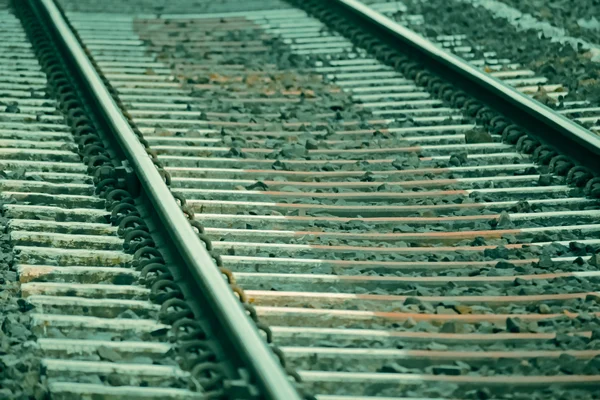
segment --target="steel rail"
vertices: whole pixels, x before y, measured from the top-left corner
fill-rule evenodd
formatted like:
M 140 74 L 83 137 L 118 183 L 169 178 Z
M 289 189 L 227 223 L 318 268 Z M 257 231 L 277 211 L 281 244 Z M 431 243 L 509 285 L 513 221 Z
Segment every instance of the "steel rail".
M 600 169 L 600 137 L 587 129 L 570 120 L 548 107 L 468 63 L 467 61 L 445 50 L 418 34 L 356 0 L 330 0 L 329 4 L 341 14 L 353 19 L 365 29 L 373 33 L 395 48 L 420 61 L 433 72 L 437 73 L 445 80 L 451 82 L 470 95 L 482 101 L 495 110 L 499 111 L 543 140 L 594 170 Z
M 300 400 L 301 398 L 293 386 L 285 371 L 254 325 L 221 275 L 217 267 L 185 217 L 158 171 L 121 112 L 53 0 L 35 0 L 31 3 L 36 7 L 50 28 L 54 30 L 57 41 L 78 73 L 87 91 L 98 107 L 98 111 L 116 139 L 138 178 L 143 190 L 160 217 L 160 222 L 168 233 L 173 246 L 184 261 L 195 281 L 196 288 L 205 298 L 227 333 L 229 341 L 240 355 L 265 398 L 271 399 Z

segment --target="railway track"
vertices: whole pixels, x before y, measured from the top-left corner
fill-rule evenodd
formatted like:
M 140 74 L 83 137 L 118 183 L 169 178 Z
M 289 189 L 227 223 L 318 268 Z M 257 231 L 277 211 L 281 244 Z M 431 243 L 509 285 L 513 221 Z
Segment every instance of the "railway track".
M 7 293 L 2 331 L 15 350 L 4 349 L 2 395 L 44 398 L 248 398 L 343 400 L 593 398 L 600 380 L 599 207 L 594 174 L 597 136 L 548 109 L 534 108 L 529 99 L 485 77 L 503 78 L 526 94 L 534 94 L 545 80 L 480 48 L 470 63 L 490 74 L 477 77 L 451 57 L 434 63 L 392 24 L 385 29 L 354 1 L 288 3 L 281 1 L 162 6 L 139 1 L 139 10 L 110 10 L 111 3 L 60 1 L 43 0 L 11 4 L 1 11 L 5 52 L 0 57 L 0 100 L 5 108 L 0 120 L 3 217 L 7 236 L 0 245 L 12 248 L 3 270 Z M 459 37 L 430 38 L 463 54 Z M 390 32 L 400 38 L 401 52 L 388 45 Z M 484 92 L 489 108 L 471 97 Z M 508 120 L 495 110 L 509 111 L 521 107 Z M 374 5 L 375 10 L 393 13 L 390 5 Z M 561 151 L 582 154 L 581 158 L 567 158 Z

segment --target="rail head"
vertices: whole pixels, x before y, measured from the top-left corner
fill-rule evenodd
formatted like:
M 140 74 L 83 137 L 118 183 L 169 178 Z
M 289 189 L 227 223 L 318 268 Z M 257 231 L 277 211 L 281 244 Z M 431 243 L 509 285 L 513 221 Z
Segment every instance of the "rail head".
M 163 179 L 110 94 L 96 70 L 57 6 L 53 0 L 33 0 L 32 4 L 39 14 L 54 32 L 57 43 L 77 73 L 88 94 L 97 106 L 99 114 L 110 131 L 140 182 L 141 189 L 161 219 L 157 221 L 169 235 L 169 247 L 175 249 L 194 279 L 190 284 L 200 292 L 218 318 L 228 336 L 227 340 L 241 357 L 265 398 L 272 399 L 301 400 L 301 398 L 274 354 L 260 335 L 257 329 L 223 278 L 218 268 L 184 215 Z
M 596 171 L 600 169 L 600 137 L 582 126 L 470 64 L 465 60 L 443 49 L 417 33 L 401 25 L 357 0 L 331 0 L 330 4 L 337 8 L 340 13 L 355 20 L 367 29 L 392 46 L 410 55 L 415 56 L 428 68 L 472 96 L 493 107 L 535 135 Z

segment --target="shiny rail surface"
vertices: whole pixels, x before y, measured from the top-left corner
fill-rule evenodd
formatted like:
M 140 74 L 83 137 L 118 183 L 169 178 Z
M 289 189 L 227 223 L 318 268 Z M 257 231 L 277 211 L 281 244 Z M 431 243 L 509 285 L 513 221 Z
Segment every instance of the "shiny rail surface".
M 598 188 L 593 173 L 510 125 L 503 131 L 493 131 L 488 120 L 441 96 L 415 71 L 365 32 L 354 33 L 316 1 L 292 5 L 282 1 L 223 2 L 173 7 L 158 14 L 153 2 L 139 1 L 139 11 L 111 9 L 110 2 L 60 0 L 66 16 L 134 128 L 139 130 L 170 176 L 171 189 L 184 197 L 207 238 L 205 249 L 222 260 L 255 309 L 260 322 L 268 325 L 290 371 L 299 374 L 306 390 L 320 400 L 564 398 L 592 399 L 600 381 L 600 256 Z M 6 213 L 19 257 L 23 295 L 50 323 L 72 323 L 67 315 L 46 316 L 42 310 L 81 310 L 87 289 L 93 290 L 98 314 L 77 329 L 111 329 L 108 340 L 84 338 L 70 350 L 74 336 L 60 337 L 51 329 L 41 341 L 51 396 L 69 399 L 91 393 L 111 399 L 135 394 L 140 398 L 203 398 L 188 384 L 189 372 L 174 365 L 167 371 L 150 360 L 138 369 L 105 351 L 127 352 L 112 329 L 141 329 L 136 319 L 113 318 L 133 294 L 148 296 L 145 288 L 120 282 L 132 269 L 115 267 L 115 259 L 128 261 L 113 227 L 104 223 L 105 210 L 68 212 L 81 218 L 68 226 L 54 221 L 29 221 L 36 213 L 22 204 L 18 193 L 45 188 L 47 184 L 1 180 L 16 192 L 2 195 L 18 200 Z M 518 65 L 484 51 L 481 58 L 469 57 L 470 49 L 461 49 L 461 37 L 430 38 L 468 59 L 471 65 L 531 96 L 542 83 L 554 97 L 562 91 Z M 40 122 L 21 121 L 28 106 L 53 114 L 50 103 L 27 98 L 33 81 L 21 90 L 17 77 L 0 89 L 12 90 L 21 112 L 0 131 L 13 138 L 42 137 Z M 39 162 L 21 161 L 29 168 L 49 168 L 50 149 L 69 159 L 51 165 L 79 177 L 85 170 L 63 143 L 25 141 L 23 157 L 29 160 L 30 148 L 44 146 Z M 82 174 L 77 196 L 100 209 L 103 204 L 90 195 L 94 188 Z M 107 369 L 136 376 L 127 385 L 106 379 L 91 382 L 90 376 L 107 375 Z M 134 351 L 168 353 L 173 348 L 167 343 L 138 341 Z M 44 135 L 71 143 L 57 121 Z M 52 216 L 69 201 L 62 195 L 41 212 Z M 158 380 L 138 393 L 140 368 Z M 63 280 L 80 272 L 95 277 L 87 286 Z M 48 254 L 63 254 L 76 248 L 66 264 L 47 261 Z M 391 13 L 396 5 L 372 5 L 372 10 Z M 156 330 L 154 314 L 146 310 L 145 323 Z M 145 299 L 139 301 L 139 310 L 157 309 Z M 63 360 L 69 350 L 87 361 Z M 85 256 L 97 263 L 80 266 Z M 419 16 L 412 16 L 406 24 L 418 24 Z M 29 60 L 25 51 L 16 50 L 19 57 Z M 32 76 L 40 68 L 30 61 Z M 29 276 L 45 283 L 28 283 Z

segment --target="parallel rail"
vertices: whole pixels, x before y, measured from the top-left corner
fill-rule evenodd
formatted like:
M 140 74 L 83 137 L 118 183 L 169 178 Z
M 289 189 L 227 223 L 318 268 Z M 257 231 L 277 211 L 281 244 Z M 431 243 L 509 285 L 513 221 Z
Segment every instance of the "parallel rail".
M 511 120 L 534 133 L 538 133 L 546 142 L 561 148 L 564 153 L 576 158 L 581 162 L 596 170 L 599 166 L 597 161 L 600 149 L 600 140 L 598 135 L 515 89 L 457 56 L 441 48 L 430 41 L 356 0 L 336 0 L 338 8 L 345 11 L 345 15 L 360 21 L 365 28 L 374 33 L 384 41 L 388 42 L 415 58 L 438 75 L 463 90 L 471 96 L 479 99 L 503 114 L 510 116 Z

